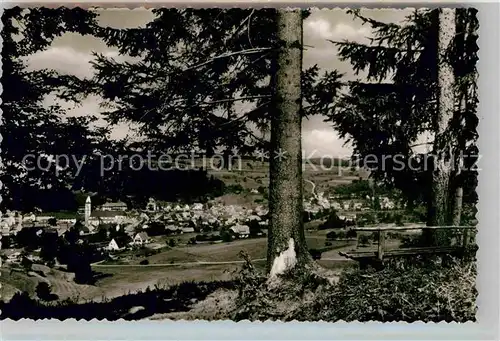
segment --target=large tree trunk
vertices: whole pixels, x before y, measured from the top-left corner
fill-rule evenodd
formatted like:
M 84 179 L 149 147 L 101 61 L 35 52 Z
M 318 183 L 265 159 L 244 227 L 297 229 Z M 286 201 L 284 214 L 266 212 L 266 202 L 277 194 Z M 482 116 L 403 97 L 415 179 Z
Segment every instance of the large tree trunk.
M 445 225 L 449 225 L 449 205 L 448 200 L 450 191 L 449 184 L 452 168 L 452 161 L 450 158 L 452 150 L 450 137 L 448 133 L 448 126 L 454 113 L 454 74 L 453 69 L 446 57 L 446 52 L 452 41 L 455 35 L 456 28 L 455 19 L 455 9 L 449 8 L 441 8 L 439 14 L 438 53 L 438 116 L 435 137 L 433 156 L 434 158 L 432 178 L 432 190 L 428 214 L 428 225 L 440 226 Z M 427 243 L 433 244 L 441 242 L 442 237 L 440 233 L 426 231 L 426 239 Z
M 302 14 L 300 9 L 293 10 L 279 9 L 277 14 L 278 36 L 281 46 L 277 59 L 277 69 L 275 81 L 274 107 L 271 123 L 270 185 L 269 190 L 270 225 L 268 237 L 268 253 L 267 262 L 270 279 L 296 267 L 303 267 L 311 260 L 305 240 L 302 215 L 303 205 L 302 162 L 301 139 L 301 106 L 302 102 L 301 85 L 302 55 Z

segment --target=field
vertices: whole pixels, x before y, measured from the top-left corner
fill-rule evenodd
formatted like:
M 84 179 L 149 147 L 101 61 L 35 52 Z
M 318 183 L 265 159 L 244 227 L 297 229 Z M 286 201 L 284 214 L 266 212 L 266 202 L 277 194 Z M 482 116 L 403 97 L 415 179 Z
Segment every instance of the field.
M 241 160 L 241 163 L 235 158 L 235 163 L 231 169 L 212 169 L 207 165 L 209 174 L 221 180 L 227 185 L 240 185 L 245 189 L 256 189 L 261 186 L 268 187 L 269 183 L 269 163 L 250 160 Z M 367 174 L 364 170 L 358 169 L 355 171 L 345 167 L 330 167 L 325 161 L 325 167 L 321 166 L 321 162 L 315 159 L 312 163 L 303 163 L 303 172 L 304 180 L 309 180 L 315 182 L 317 191 L 325 191 L 340 184 L 347 184 L 355 180 L 359 179 L 359 177 L 366 178 Z M 306 182 L 304 184 L 306 194 L 310 193 L 311 185 Z M 203 161 L 198 159 L 194 166 L 200 167 Z

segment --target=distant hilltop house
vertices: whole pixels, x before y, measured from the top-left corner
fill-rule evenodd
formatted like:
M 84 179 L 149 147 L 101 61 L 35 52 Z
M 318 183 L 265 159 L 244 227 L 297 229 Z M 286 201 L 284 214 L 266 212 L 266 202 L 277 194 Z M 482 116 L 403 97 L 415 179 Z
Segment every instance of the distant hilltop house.
M 146 211 L 153 212 L 155 212 L 159 210 L 160 208 L 155 199 L 154 198 L 150 198 L 146 206 Z
M 200 211 L 203 210 L 203 204 L 199 203 L 194 203 L 192 207 L 192 209 L 196 211 Z

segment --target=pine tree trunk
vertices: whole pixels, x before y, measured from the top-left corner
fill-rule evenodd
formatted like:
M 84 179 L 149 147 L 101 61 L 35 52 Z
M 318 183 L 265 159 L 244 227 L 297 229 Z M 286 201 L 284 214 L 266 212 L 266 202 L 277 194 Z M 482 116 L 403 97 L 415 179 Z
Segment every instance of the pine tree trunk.
M 460 186 L 456 188 L 454 201 L 453 212 L 453 222 L 452 222 L 454 226 L 460 226 L 461 220 L 462 207 L 463 195 L 463 188 Z
M 277 66 L 274 103 L 271 124 L 270 184 L 269 191 L 270 225 L 268 237 L 268 251 L 267 262 L 270 279 L 296 267 L 302 267 L 311 261 L 305 240 L 302 215 L 303 207 L 302 163 L 301 140 L 301 106 L 302 102 L 301 85 L 302 53 L 302 14 L 300 9 L 294 10 L 279 9 L 277 14 L 278 36 L 281 46 L 277 59 Z
M 437 129 L 435 133 L 435 138 L 433 156 L 434 158 L 432 178 L 432 189 L 428 214 L 428 224 L 436 226 L 448 225 L 450 218 L 448 200 L 450 192 L 449 187 L 452 168 L 452 163 L 450 159 L 451 151 L 451 143 L 450 138 L 447 133 L 449 124 L 454 112 L 454 74 L 453 69 L 446 57 L 446 52 L 452 41 L 455 35 L 455 9 L 449 8 L 441 8 L 439 14 L 438 52 L 438 112 Z M 435 244 L 441 242 L 443 238 L 440 233 L 426 231 L 425 241 L 430 244 Z

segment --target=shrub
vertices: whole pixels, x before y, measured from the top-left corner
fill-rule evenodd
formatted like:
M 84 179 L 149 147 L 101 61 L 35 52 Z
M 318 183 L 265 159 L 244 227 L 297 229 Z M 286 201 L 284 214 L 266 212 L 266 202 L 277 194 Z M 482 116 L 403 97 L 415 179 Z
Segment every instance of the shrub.
M 335 240 L 337 237 L 337 233 L 334 231 L 330 231 L 332 232 L 328 232 L 326 235 L 327 240 L 328 239 Z
M 309 252 L 314 260 L 318 260 L 321 259 L 321 254 L 323 253 L 319 250 L 315 249 L 310 249 Z
M 141 263 L 138 264 L 143 265 L 148 265 L 149 263 L 150 262 L 146 259 L 143 260 L 139 262 Z
M 228 242 L 232 241 L 232 236 L 228 231 L 225 231 L 221 232 L 220 236 L 223 242 Z
M 330 212 L 326 221 L 317 228 L 320 230 L 328 229 L 332 228 L 333 229 L 344 228 L 346 225 L 345 221 L 339 218 L 337 214 L 334 212 Z M 321 213 L 325 215 L 326 212 Z
M 369 244 L 370 242 L 370 238 L 366 235 L 361 235 L 358 239 L 358 241 L 361 246 L 365 246 Z
M 474 263 L 452 261 L 449 265 L 444 266 L 438 262 L 420 261 L 413 259 L 409 261 L 398 260 L 388 264 L 383 270 L 379 271 L 354 269 L 343 272 L 337 285 L 322 292 L 309 308 L 302 308 L 298 313 L 308 319 L 330 321 L 336 321 L 340 320 L 365 322 L 370 320 L 387 322 L 396 321 L 414 322 L 419 321 L 425 322 L 454 321 L 460 323 L 471 321 L 475 321 L 477 292 L 475 283 L 477 271 Z
M 39 282 L 36 288 L 36 294 L 40 299 L 48 301 L 49 299 L 50 301 L 51 290 L 50 285 L 46 282 Z
M 332 243 L 329 241 L 325 241 L 325 246 L 332 246 Z
M 351 229 L 349 229 L 346 234 L 346 238 L 356 238 L 357 236 L 357 232 L 355 230 Z
M 403 223 L 403 215 L 401 214 L 395 214 L 394 217 L 394 222 L 396 225 L 397 226 L 401 226 L 405 225 Z
M 379 237 L 379 233 L 377 232 L 373 232 L 369 235 L 371 236 L 368 238 L 375 242 L 378 242 Z

